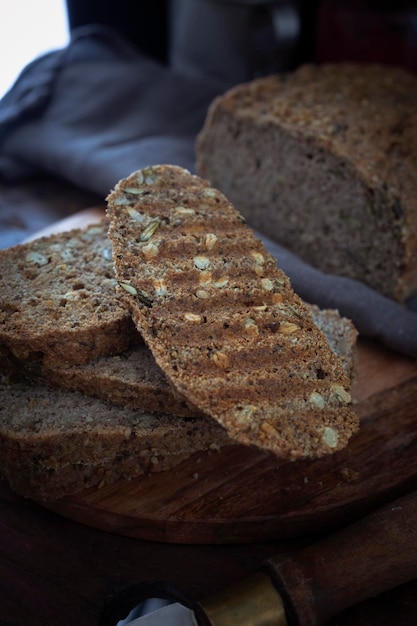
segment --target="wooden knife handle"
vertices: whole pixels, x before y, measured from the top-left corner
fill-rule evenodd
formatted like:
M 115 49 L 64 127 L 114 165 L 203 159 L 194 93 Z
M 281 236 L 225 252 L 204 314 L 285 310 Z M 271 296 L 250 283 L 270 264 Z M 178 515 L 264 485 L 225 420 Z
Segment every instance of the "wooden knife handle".
M 395 501 L 314 545 L 282 558 L 271 558 L 264 565 L 287 606 L 289 625 L 312 626 L 322 624 L 346 608 L 417 577 L 417 491 L 412 493 Z

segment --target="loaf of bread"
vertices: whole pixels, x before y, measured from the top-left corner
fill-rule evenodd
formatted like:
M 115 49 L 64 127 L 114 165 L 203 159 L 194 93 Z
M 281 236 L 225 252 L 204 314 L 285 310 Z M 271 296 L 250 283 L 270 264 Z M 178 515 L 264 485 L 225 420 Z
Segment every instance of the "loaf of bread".
M 201 417 L 177 418 L 170 414 L 155 414 L 111 405 L 80 393 L 55 390 L 0 375 L 0 475 L 8 480 L 11 486 L 22 495 L 42 500 L 51 500 L 80 491 L 85 488 L 119 480 L 127 480 L 142 474 L 171 468 L 184 459 L 201 450 L 215 450 L 232 443 L 223 428 L 213 420 Z
M 309 308 L 292 290 L 289 280 L 227 199 L 204 180 L 176 166 L 156 166 L 143 169 L 119 182 L 108 198 L 109 231 L 119 288 L 136 326 L 168 380 L 187 401 L 223 426 L 233 440 L 269 450 L 281 458 L 291 459 L 321 456 L 344 447 L 358 427 L 358 419 L 351 407 L 350 380 L 341 363 L 314 322 Z
M 128 313 L 116 296 L 111 246 L 107 236 L 108 224 L 104 222 L 84 229 L 78 229 L 39 239 L 0 251 L 0 353 L 3 359 L 12 358 L 29 361 L 39 359 L 49 360 L 51 367 L 62 362 L 81 363 L 103 355 L 116 354 L 128 348 L 137 335 Z
M 263 78 L 233 88 L 213 102 L 197 141 L 197 170 L 230 199 L 253 227 L 291 249 L 311 264 L 328 272 L 358 279 L 385 295 L 402 302 L 417 290 L 417 78 L 401 68 L 361 64 L 304 65 L 292 73 Z

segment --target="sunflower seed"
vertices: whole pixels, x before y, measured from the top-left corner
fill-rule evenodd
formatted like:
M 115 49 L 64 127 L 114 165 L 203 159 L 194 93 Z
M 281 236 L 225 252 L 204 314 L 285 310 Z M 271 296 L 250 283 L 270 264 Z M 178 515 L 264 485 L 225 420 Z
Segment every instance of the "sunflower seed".
M 297 331 L 299 327 L 295 324 L 290 322 L 285 321 L 280 324 L 279 328 L 279 332 L 283 334 L 291 334 Z
M 140 241 L 145 242 L 149 240 L 155 233 L 158 229 L 160 225 L 160 224 L 159 220 L 152 220 L 146 227 L 142 233 L 139 238 Z
M 229 360 L 228 356 L 224 352 L 218 351 L 212 355 L 212 359 L 216 366 L 222 369 L 226 369 L 229 365 Z
M 157 256 L 159 252 L 159 247 L 155 244 L 151 242 L 146 243 L 141 249 L 146 261 L 150 260 L 152 258 Z
M 176 212 L 183 215 L 193 215 L 195 214 L 195 210 L 191 208 L 183 206 L 177 206 L 175 209 Z
M 142 195 L 146 192 L 145 191 L 144 189 L 130 186 L 123 188 L 123 190 L 126 194 L 127 193 L 134 195 Z
M 342 404 L 349 404 L 352 400 L 350 395 L 341 385 L 333 384 L 331 387 L 332 391 L 336 397 L 337 400 Z
M 128 206 L 127 211 L 132 219 L 140 223 L 143 223 L 144 219 L 144 216 L 135 209 L 131 207 L 129 207 Z
M 129 284 L 130 283 L 120 282 L 119 280 L 119 284 L 125 291 L 131 295 L 136 296 L 138 295 L 138 292 L 135 287 Z
M 333 448 L 337 447 L 338 443 L 338 434 L 333 428 L 326 426 L 323 430 L 322 441 L 326 444 L 331 448 Z
M 217 236 L 213 233 L 208 233 L 206 236 L 205 243 L 206 247 L 208 250 L 212 250 L 215 245 L 217 241 Z
M 195 314 L 191 312 L 188 312 L 184 314 L 184 319 L 186 319 L 188 321 L 195 322 L 199 322 L 201 321 L 201 317 L 199 314 Z
M 194 260 L 194 264 L 197 269 L 204 270 L 210 267 L 210 259 L 204 256 L 199 255 L 199 256 L 194 257 L 193 262 Z
M 318 408 L 324 408 L 325 406 L 325 401 L 323 397 L 320 393 L 314 391 L 310 394 L 309 399 L 310 403 L 314 406 Z

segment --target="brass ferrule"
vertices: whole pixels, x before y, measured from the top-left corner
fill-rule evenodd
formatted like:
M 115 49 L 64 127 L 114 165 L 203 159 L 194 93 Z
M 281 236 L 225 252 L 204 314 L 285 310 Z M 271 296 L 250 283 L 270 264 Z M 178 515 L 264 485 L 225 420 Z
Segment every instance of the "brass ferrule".
M 264 572 L 258 572 L 235 585 L 198 603 L 195 612 L 199 626 L 288 626 L 282 599 L 269 577 Z

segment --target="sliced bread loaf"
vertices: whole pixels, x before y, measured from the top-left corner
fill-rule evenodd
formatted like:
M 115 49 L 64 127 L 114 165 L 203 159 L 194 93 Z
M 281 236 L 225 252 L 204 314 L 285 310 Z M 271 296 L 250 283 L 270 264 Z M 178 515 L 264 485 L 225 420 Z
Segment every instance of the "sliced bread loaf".
M 139 345 L 124 354 L 97 359 L 84 365 L 57 366 L 51 370 L 43 366 L 13 361 L 15 378 L 0 377 L 0 473 L 19 494 L 45 501 L 80 492 L 86 488 L 173 468 L 184 459 L 201 450 L 217 450 L 232 443 L 224 429 L 211 419 L 203 417 L 193 410 L 176 394 L 155 362 L 151 353 L 144 345 Z M 347 372 L 352 375 L 355 359 L 356 331 L 350 321 L 340 317 L 336 311 L 323 311 L 311 306 L 314 321 L 323 331 L 333 351 L 340 356 Z M 32 381 L 42 377 L 48 387 Z M 107 401 L 91 400 L 86 396 L 98 396 Z M 51 389 L 51 385 L 66 389 L 62 391 Z M 33 378 L 29 385 L 22 375 Z M 78 389 L 79 393 L 71 393 L 67 389 Z
M 130 479 L 141 474 L 173 467 L 183 459 L 197 451 L 211 449 L 215 450 L 231 443 L 225 431 L 215 421 L 204 418 L 176 418 L 171 415 L 155 414 L 113 406 L 76 392 L 56 391 L 37 385 L 29 385 L 19 380 L 11 381 L 0 375 L 0 473 L 18 493 L 29 497 L 50 500 L 80 491 L 84 488 L 121 479 Z
M 23 360 L 46 358 L 52 366 L 63 362 L 81 363 L 102 355 L 118 353 L 128 348 L 137 334 L 127 311 L 117 298 L 110 243 L 107 237 L 108 224 L 103 223 L 50 236 L 0 251 L 0 352 L 6 359 L 8 355 Z
M 350 381 L 340 361 L 331 350 L 323 334 L 314 323 L 310 310 L 292 290 L 289 280 L 227 199 L 206 181 L 176 166 L 155 166 L 136 172 L 118 183 L 108 198 L 109 232 L 120 290 L 138 329 L 167 378 L 185 399 L 225 427 L 230 437 L 239 442 L 271 450 L 279 457 L 290 459 L 321 456 L 343 447 L 358 427 L 358 419 L 351 407 Z
M 42 368 L 38 362 L 22 368 L 19 363 L 16 368 L 30 380 L 36 380 L 49 386 L 79 391 L 91 396 L 99 398 L 120 406 L 135 408 L 145 411 L 170 413 L 177 416 L 194 416 L 199 413 L 197 409 L 188 405 L 184 398 L 177 393 L 156 363 L 150 350 L 143 343 L 119 355 L 95 359 L 83 365 L 55 365 L 52 369 L 45 364 Z M 322 330 L 331 349 L 340 359 L 351 380 L 354 376 L 357 332 L 352 323 L 333 310 L 321 310 L 315 306 L 310 306 L 315 324 Z
M 417 291 L 417 179 L 415 171 L 417 159 L 417 78 L 403 69 L 384 66 L 360 64 L 305 65 L 288 75 L 271 76 L 235 87 L 214 101 L 197 142 L 198 172 L 224 193 L 249 221 L 250 225 L 291 249 L 304 259 L 327 272 L 358 279 L 385 295 L 401 301 Z

